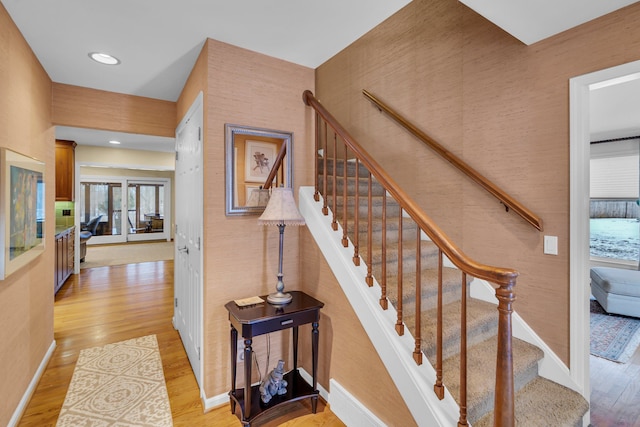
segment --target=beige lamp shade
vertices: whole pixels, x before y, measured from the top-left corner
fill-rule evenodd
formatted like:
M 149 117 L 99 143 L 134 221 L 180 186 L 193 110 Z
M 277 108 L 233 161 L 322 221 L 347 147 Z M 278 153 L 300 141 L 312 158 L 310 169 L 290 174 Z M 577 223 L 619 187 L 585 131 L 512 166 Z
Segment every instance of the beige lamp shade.
M 283 246 L 284 230 L 287 225 L 304 225 L 305 221 L 298 209 L 295 202 L 292 189 L 285 187 L 277 187 L 272 189 L 271 197 L 263 213 L 258 220 L 259 224 L 264 225 L 277 225 L 279 229 L 279 268 L 277 278 L 276 291 L 268 296 L 267 300 L 270 304 L 279 305 L 288 304 L 292 299 L 292 294 L 284 292 L 283 274 L 282 270 L 283 260 Z
M 277 187 L 272 189 L 271 195 L 267 205 L 263 213 L 258 220 L 259 224 L 264 225 L 305 225 L 305 221 L 298 209 L 294 198 L 292 188 L 284 187 Z

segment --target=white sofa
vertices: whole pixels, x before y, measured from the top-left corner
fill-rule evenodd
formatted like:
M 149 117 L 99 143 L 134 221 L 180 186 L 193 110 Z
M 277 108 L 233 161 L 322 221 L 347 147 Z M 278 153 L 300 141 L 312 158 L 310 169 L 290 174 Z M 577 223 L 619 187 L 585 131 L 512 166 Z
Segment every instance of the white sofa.
M 604 309 L 607 312 L 611 314 L 618 314 L 636 317 L 640 317 L 640 271 L 636 270 L 630 270 L 607 267 L 594 267 L 590 269 L 591 285 L 591 290 L 592 294 Z

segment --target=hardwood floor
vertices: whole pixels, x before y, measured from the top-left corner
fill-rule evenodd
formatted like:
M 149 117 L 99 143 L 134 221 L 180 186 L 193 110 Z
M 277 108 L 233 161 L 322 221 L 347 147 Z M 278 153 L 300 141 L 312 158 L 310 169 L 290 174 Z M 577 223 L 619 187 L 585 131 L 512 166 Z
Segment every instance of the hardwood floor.
M 242 425 L 236 416 L 230 413 L 230 405 L 224 405 L 204 414 L 197 386 L 177 331 L 171 325 L 173 297 L 173 261 L 155 262 L 85 269 L 70 278 L 56 295 L 54 311 L 54 331 L 57 347 L 18 426 L 46 427 L 55 425 L 80 350 L 154 333 L 158 339 L 175 427 L 188 426 L 238 427 Z M 593 427 L 640 427 L 640 347 L 628 363 L 620 364 L 591 356 L 591 421 Z M 343 427 L 343 423 L 320 401 L 316 415 L 311 414 L 308 403 L 304 401 L 284 406 L 282 410 L 252 425 L 256 427 L 286 426 L 291 427 L 312 426 Z
M 236 415 L 231 414 L 229 404 L 204 413 L 197 385 L 177 331 L 173 329 L 171 321 L 173 313 L 173 260 L 97 268 L 83 269 L 79 275 L 72 275 L 56 295 L 54 310 L 54 334 L 57 347 L 22 417 L 19 426 L 55 426 L 80 350 L 92 347 L 151 334 L 156 334 L 158 341 L 175 426 L 190 426 L 237 427 L 242 425 Z M 342 423 L 321 400 L 316 414 L 312 414 L 308 402 L 297 402 L 286 405 L 251 425 L 257 427 L 285 426 L 289 427 L 310 426 L 343 427 Z
M 621 364 L 590 355 L 591 406 L 591 426 L 596 427 L 640 427 L 640 346 L 627 363 Z

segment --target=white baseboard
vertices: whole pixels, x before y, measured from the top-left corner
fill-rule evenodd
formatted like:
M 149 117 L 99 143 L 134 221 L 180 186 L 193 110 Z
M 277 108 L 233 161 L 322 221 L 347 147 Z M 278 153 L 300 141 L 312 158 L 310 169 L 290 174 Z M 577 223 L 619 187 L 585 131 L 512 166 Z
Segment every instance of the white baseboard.
M 31 381 L 17 407 L 8 423 L 8 427 L 13 427 L 17 425 L 36 388 L 41 377 L 44 372 L 49 361 L 56 347 L 56 341 L 53 340 L 43 358 Z
M 378 418 L 337 382 L 333 378 L 330 381 L 330 389 L 331 391 L 329 403 L 331 408 L 331 412 L 335 414 L 343 423 L 349 427 L 386 427 L 386 424 Z
M 302 378 L 311 386 L 313 382 L 312 375 L 302 368 L 299 368 L 299 372 Z M 317 386 L 320 396 L 327 402 L 329 402 L 329 392 L 322 385 L 318 383 Z
M 201 398 L 204 412 L 208 412 L 210 410 L 222 405 L 227 404 L 231 401 L 228 393 L 220 394 L 210 398 L 207 398 L 203 391 Z

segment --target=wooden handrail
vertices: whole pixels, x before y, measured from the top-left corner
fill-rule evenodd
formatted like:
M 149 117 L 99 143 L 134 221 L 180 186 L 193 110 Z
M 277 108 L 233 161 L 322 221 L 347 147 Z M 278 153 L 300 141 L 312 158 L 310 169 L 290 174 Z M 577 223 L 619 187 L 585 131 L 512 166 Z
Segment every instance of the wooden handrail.
M 312 106 L 325 121 L 329 123 L 349 148 L 394 198 L 408 214 L 429 237 L 457 267 L 471 275 L 501 285 L 514 284 L 519 272 L 514 270 L 490 266 L 478 263 L 465 255 L 427 215 L 419 207 L 361 146 L 317 100 L 310 91 L 306 90 L 303 95 L 303 99 L 306 105 Z
M 272 167 L 270 172 L 263 186 L 263 189 L 267 190 L 270 188 L 275 177 L 282 164 L 284 158 L 286 154 L 286 144 L 282 143 L 281 147 Z
M 394 120 L 406 129 L 441 156 L 479 185 L 503 203 L 507 210 L 511 209 L 539 231 L 542 231 L 543 226 L 540 218 L 496 185 L 465 162 L 408 121 L 395 111 L 369 92 L 363 89 L 363 94 L 376 105 L 379 109 L 384 111 Z
M 446 255 L 452 263 L 462 271 L 463 294 L 468 275 L 489 281 L 497 284 L 496 295 L 498 302 L 498 329 L 494 410 L 494 426 L 513 427 L 515 422 L 512 340 L 512 304 L 515 300 L 514 288 L 518 274 L 515 270 L 481 264 L 467 257 L 397 184 L 329 112 L 320 104 L 311 91 L 307 90 L 303 94 L 303 101 L 316 111 L 316 125 L 320 126 L 319 117 L 324 120 L 325 140 L 323 159 L 323 188 L 324 200 L 323 213 L 327 216 L 327 147 L 326 140 L 327 124 L 333 129 L 333 206 L 334 218 L 332 224 L 333 229 L 337 231 L 336 216 L 336 170 L 337 136 L 341 137 L 345 147 L 345 156 L 343 160 L 345 180 L 346 182 L 347 148 L 355 155 L 355 211 L 354 222 L 358 221 L 358 166 L 361 162 L 369 172 L 369 193 L 371 184 L 370 176 L 373 175 L 391 197 L 399 204 L 401 211 L 406 213 L 439 249 L 439 264 L 442 269 L 442 254 Z M 400 215 L 398 227 L 398 253 L 397 316 L 396 331 L 400 336 L 405 332 L 402 314 L 402 259 L 403 219 Z M 437 371 L 439 376 L 433 389 L 438 396 L 443 396 L 441 342 L 442 326 L 441 298 L 442 280 L 441 269 L 439 273 L 438 330 L 437 346 L 438 350 Z M 461 340 L 461 367 L 460 413 L 459 426 L 468 425 L 466 418 L 466 383 L 467 373 L 466 356 L 466 339 Z M 357 243 L 359 228 L 355 224 L 354 233 L 356 251 L 353 259 L 357 266 Z M 416 356 L 421 338 L 417 337 L 414 356 L 417 363 L 421 363 L 421 357 Z M 386 274 L 382 283 L 383 299 L 386 293 Z M 317 128 L 315 149 L 319 151 L 318 137 L 321 131 Z M 386 222 L 386 205 L 383 204 L 383 222 Z M 368 200 L 368 216 L 371 217 L 371 201 Z M 319 201 L 318 192 L 318 185 L 316 185 L 315 201 Z M 415 330 L 420 331 L 419 314 Z M 462 306 L 466 311 L 466 299 L 463 297 Z M 347 226 L 345 213 L 343 226 L 345 231 Z M 381 301 L 381 306 L 385 308 L 386 302 Z M 417 248 L 418 260 L 421 251 Z M 343 191 L 347 191 L 345 182 Z M 367 233 L 371 233 L 371 225 Z

